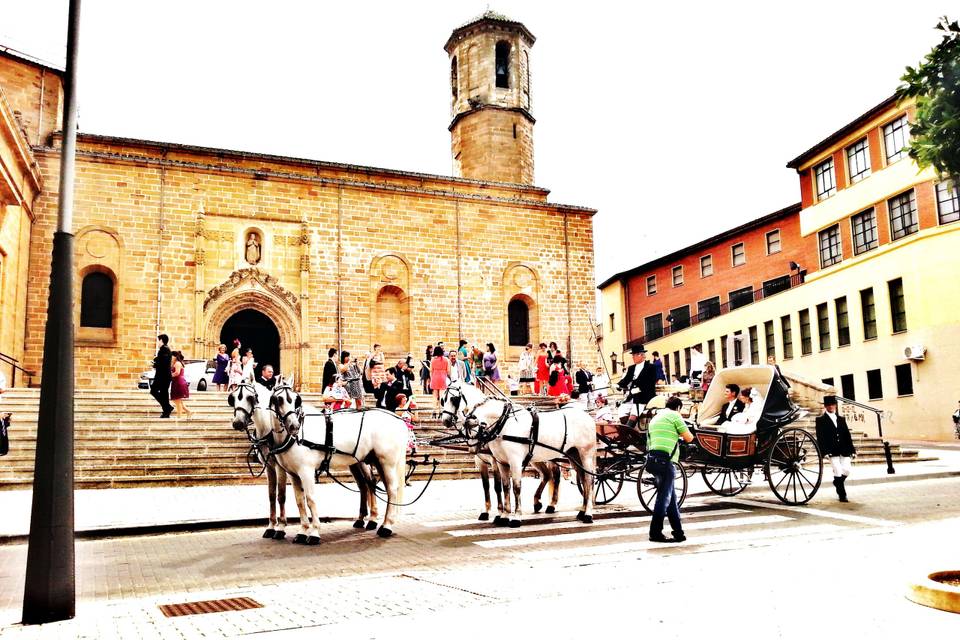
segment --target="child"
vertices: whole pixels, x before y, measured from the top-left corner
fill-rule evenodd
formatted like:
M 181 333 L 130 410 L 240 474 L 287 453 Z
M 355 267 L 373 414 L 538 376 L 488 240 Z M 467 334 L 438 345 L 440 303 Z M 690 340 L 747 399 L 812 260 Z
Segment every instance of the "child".
M 339 375 L 332 384 L 324 392 L 324 397 L 334 400 L 330 404 L 330 408 L 334 411 L 350 408 L 352 405 L 349 395 Z
M 511 396 L 518 396 L 520 386 L 519 381 L 515 380 L 511 375 L 507 375 L 507 384 L 509 392 Z
M 403 392 L 396 395 L 397 406 L 396 413 L 406 423 L 408 430 L 408 435 L 407 454 L 411 455 L 416 453 L 416 447 L 417 443 L 413 423 L 417 420 L 413 412 L 417 406 Z

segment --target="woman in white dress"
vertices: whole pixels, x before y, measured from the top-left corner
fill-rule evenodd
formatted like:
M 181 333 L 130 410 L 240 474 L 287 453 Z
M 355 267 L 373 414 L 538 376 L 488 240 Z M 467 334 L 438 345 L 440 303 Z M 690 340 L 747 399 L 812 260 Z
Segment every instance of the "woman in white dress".
M 744 408 L 742 412 L 734 415 L 730 420 L 730 424 L 726 429 L 727 433 L 748 434 L 754 432 L 758 421 L 762 412 L 763 404 L 758 392 L 750 387 L 744 387 L 740 389 L 739 400 L 744 403 Z
M 254 359 L 252 349 L 247 348 L 242 359 L 242 379 L 247 380 L 254 380 L 254 370 L 257 364 L 257 363 Z

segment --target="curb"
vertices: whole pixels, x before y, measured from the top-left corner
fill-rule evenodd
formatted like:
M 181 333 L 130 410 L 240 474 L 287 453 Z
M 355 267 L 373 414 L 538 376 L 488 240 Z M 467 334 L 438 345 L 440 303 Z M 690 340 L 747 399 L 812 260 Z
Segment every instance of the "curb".
M 203 531 L 261 526 L 267 526 L 268 518 L 249 518 L 243 519 L 200 521 L 192 521 L 147 525 L 139 525 L 82 530 L 75 532 L 75 540 L 97 540 L 118 537 L 126 537 L 156 535 L 171 533 L 198 532 Z M 0 535 L 0 546 L 23 544 L 29 540 L 29 534 L 18 534 L 16 535 Z M 353 518 L 331 517 L 320 517 L 319 522 L 325 523 L 353 521 Z M 294 516 L 287 519 L 288 526 L 299 525 L 299 516 Z

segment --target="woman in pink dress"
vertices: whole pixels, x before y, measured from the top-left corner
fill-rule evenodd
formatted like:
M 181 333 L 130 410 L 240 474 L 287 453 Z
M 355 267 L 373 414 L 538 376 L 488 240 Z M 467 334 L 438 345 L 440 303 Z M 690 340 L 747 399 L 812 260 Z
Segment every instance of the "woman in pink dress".
M 192 412 L 186 409 L 182 400 L 189 398 L 189 384 L 186 379 L 185 374 L 185 370 L 183 362 L 184 358 L 181 351 L 174 351 L 172 360 L 171 373 L 172 379 L 171 383 L 170 398 L 176 408 L 178 418 L 181 414 L 185 414 L 188 418 L 192 417 Z
M 436 406 L 440 408 L 440 392 L 446 389 L 447 385 L 449 370 L 449 361 L 444 357 L 442 348 L 438 346 L 434 349 L 433 356 L 431 360 L 431 386 L 436 402 Z

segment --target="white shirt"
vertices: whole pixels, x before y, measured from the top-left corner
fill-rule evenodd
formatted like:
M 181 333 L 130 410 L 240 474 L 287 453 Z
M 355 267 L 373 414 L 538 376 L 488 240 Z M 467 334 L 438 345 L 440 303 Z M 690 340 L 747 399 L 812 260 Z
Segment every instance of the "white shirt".
M 697 350 L 692 350 L 691 355 L 691 362 L 690 371 L 700 371 L 702 372 L 705 367 L 707 361 L 707 357 L 701 352 L 695 351 Z
M 830 418 L 834 424 L 836 427 L 837 425 L 837 413 L 835 412 L 826 412 L 826 413 Z

